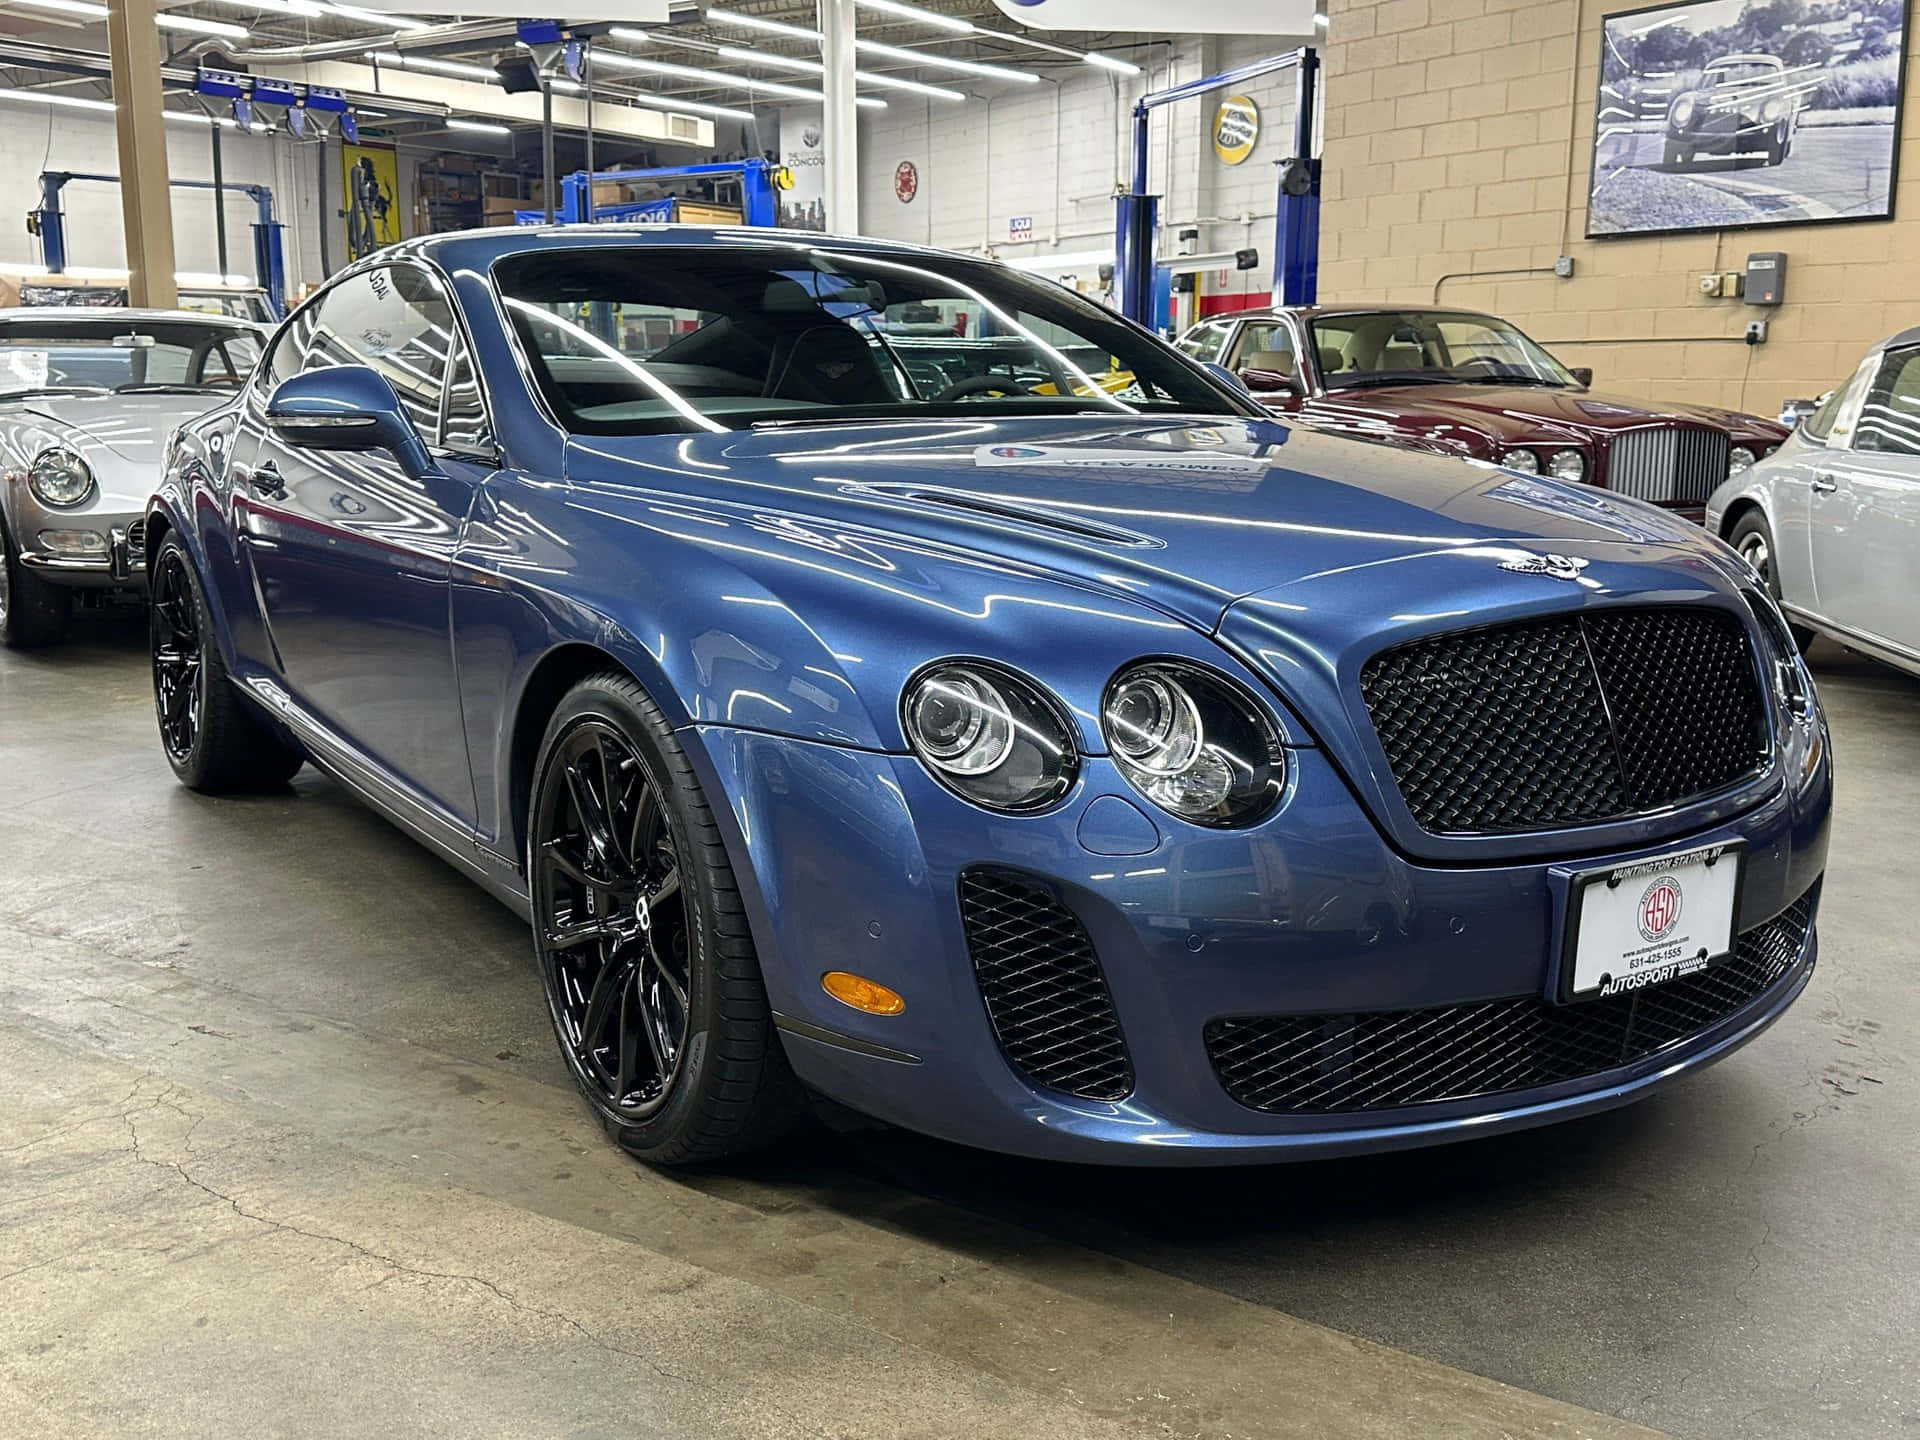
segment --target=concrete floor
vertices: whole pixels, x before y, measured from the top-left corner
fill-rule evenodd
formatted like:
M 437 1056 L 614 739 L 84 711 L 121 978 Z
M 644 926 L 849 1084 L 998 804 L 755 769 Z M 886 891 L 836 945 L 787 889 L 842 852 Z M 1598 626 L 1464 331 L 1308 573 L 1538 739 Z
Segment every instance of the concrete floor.
M 1383 1159 L 1236 1172 L 1104 1173 L 998 1160 L 895 1133 L 824 1136 L 718 1175 L 673 1179 L 641 1170 L 609 1146 L 566 1087 L 518 921 L 311 771 L 285 797 L 211 803 L 174 786 L 153 737 L 141 630 L 113 622 L 44 657 L 0 656 L 0 1435 L 255 1435 L 1521 1437 L 1857 1437 L 1916 1434 L 1920 1419 L 1915 1042 L 1913 823 L 1920 810 L 1920 685 L 1827 648 L 1817 655 L 1841 769 L 1820 972 L 1786 1020 L 1725 1064 L 1642 1106 L 1550 1131 Z

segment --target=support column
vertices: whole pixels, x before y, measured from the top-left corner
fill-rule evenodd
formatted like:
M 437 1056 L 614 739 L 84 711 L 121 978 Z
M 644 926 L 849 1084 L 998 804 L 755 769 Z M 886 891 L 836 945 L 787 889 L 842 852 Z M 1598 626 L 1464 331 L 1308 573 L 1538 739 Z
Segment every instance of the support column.
M 859 234 L 859 185 L 855 63 L 855 0 L 818 0 L 818 27 L 822 36 L 824 110 L 822 131 L 825 154 L 825 196 L 828 231 L 842 234 Z
M 128 294 L 130 305 L 172 308 L 178 304 L 161 73 L 155 0 L 108 0 L 108 32 L 127 261 L 130 274 Z

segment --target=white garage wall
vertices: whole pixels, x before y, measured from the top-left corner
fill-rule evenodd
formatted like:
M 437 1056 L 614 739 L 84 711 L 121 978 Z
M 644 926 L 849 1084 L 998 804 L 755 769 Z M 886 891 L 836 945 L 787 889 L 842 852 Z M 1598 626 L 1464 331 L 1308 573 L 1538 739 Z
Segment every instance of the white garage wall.
M 26 233 L 23 217 L 39 203 L 39 174 L 45 169 L 112 174 L 119 170 L 111 115 L 9 104 L 0 108 L 0 202 L 17 220 L 0 226 L 0 267 L 39 263 L 38 241 Z M 224 172 L 228 182 L 265 184 L 273 190 L 277 216 L 287 227 L 285 242 L 290 286 L 320 278 L 315 143 L 295 144 L 284 137 L 244 137 L 229 131 L 223 137 Z M 62 194 L 70 265 L 116 267 L 125 265 L 124 235 L 118 186 L 75 180 Z M 175 189 L 172 198 L 177 269 L 185 271 L 215 271 L 217 251 L 212 191 Z M 171 122 L 167 133 L 171 178 L 204 180 L 211 179 L 210 139 L 206 127 Z M 230 270 L 245 274 L 253 272 L 251 228 L 255 212 L 250 198 L 230 190 L 227 197 L 227 232 Z M 337 150 L 329 146 L 329 187 L 337 192 Z M 332 258 L 337 266 L 341 257 L 336 244 Z
M 1131 179 L 1132 108 L 1142 94 L 1300 46 L 1290 37 L 1181 38 L 1132 53 L 1146 72 L 1133 78 L 1082 66 L 1058 71 L 1059 78 L 962 103 L 889 95 L 889 110 L 861 117 L 861 229 L 876 236 L 966 250 L 992 249 L 1003 258 L 1109 249 L 1114 229 L 1113 194 Z M 1163 245 L 1171 247 L 1174 230 L 1200 222 L 1202 252 L 1256 246 L 1263 257 L 1260 270 L 1232 276 L 1226 289 L 1264 293 L 1270 287 L 1278 161 L 1292 150 L 1294 78 L 1287 71 L 1237 86 L 1260 106 L 1263 126 L 1252 156 L 1239 167 L 1222 164 L 1211 149 L 1211 118 L 1224 92 L 1156 110 L 1150 121 L 1150 187 L 1162 195 Z M 894 171 L 906 159 L 919 168 L 920 193 L 905 205 L 894 196 Z M 1034 218 L 1035 241 L 1010 242 L 1008 224 L 1015 215 Z M 1222 288 L 1209 276 L 1209 292 Z

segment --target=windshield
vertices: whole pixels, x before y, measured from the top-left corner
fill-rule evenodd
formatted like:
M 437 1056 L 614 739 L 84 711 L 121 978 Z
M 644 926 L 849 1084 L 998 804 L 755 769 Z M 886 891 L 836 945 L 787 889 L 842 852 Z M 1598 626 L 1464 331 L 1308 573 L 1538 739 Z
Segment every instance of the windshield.
M 1704 76 L 1709 87 L 1716 87 L 1735 85 L 1754 80 L 1778 78 L 1782 67 L 1761 62 L 1739 62 L 1710 68 Z
M 509 257 L 494 270 L 501 297 L 548 403 L 567 428 L 584 433 L 646 433 L 855 418 L 987 417 L 1058 414 L 1260 413 L 1177 352 L 1059 286 L 993 265 L 951 257 L 883 258 L 778 242 L 750 247 L 585 247 Z
M 98 390 L 122 392 L 159 389 L 220 391 L 237 388 L 245 381 L 261 349 L 254 332 L 225 325 L 198 325 L 182 321 L 146 321 L 104 316 L 97 320 L 45 320 L 0 324 L 0 396 L 51 390 Z
M 1373 385 L 1452 383 L 1513 383 L 1571 387 L 1577 384 L 1573 376 L 1535 342 L 1506 322 L 1487 316 L 1442 312 L 1401 311 L 1361 313 L 1315 317 L 1309 324 L 1327 390 Z

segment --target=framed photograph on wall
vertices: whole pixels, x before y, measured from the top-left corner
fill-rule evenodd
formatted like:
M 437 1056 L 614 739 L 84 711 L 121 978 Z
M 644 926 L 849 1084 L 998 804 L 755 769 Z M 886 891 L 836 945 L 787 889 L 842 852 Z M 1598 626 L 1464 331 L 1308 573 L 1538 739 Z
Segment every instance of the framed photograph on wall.
M 1907 0 L 1705 0 L 1701 3 L 1667 3 L 1604 16 L 1587 233 L 1592 238 L 1891 218 L 1894 206 L 1907 36 Z

